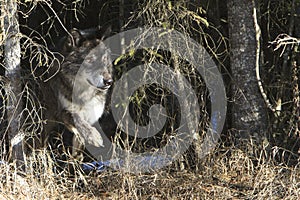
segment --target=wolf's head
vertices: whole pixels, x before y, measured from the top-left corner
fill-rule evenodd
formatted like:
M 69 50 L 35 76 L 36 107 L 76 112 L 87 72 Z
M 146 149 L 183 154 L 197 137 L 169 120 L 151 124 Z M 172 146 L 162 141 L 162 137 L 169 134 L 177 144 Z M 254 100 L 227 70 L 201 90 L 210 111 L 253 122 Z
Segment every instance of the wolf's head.
M 76 75 L 77 83 L 77 87 L 83 88 L 87 87 L 93 90 L 95 89 L 103 92 L 110 88 L 113 82 L 112 75 L 112 62 L 110 56 L 110 51 L 100 39 L 94 38 L 92 36 L 88 37 L 84 33 L 88 33 L 95 36 L 97 29 L 90 31 L 93 29 L 84 30 L 72 29 L 70 32 L 71 36 L 66 39 L 64 46 L 69 48 L 62 48 L 62 54 L 66 56 L 65 59 L 65 63 L 73 63 L 72 64 L 68 64 L 68 68 L 75 68 L 74 72 L 78 71 Z M 70 73 L 69 70 L 65 73 Z
M 100 42 L 95 48 L 91 50 L 89 54 L 86 56 L 84 61 L 81 66 L 81 68 L 79 72 L 80 76 L 92 87 L 100 91 L 106 91 L 111 86 L 113 82 L 112 75 L 112 66 L 111 68 L 112 62 L 110 56 L 110 50 L 103 44 L 105 43 Z

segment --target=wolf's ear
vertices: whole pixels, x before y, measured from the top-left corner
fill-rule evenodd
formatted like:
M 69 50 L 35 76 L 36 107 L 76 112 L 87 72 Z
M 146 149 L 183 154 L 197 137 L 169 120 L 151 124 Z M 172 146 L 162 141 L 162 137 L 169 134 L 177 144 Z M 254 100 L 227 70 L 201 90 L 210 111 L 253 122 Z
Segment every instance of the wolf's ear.
M 69 31 L 68 35 L 62 38 L 61 39 L 58 44 L 57 46 L 59 51 L 63 54 L 67 54 L 73 50 L 74 48 L 78 47 L 82 44 L 83 38 L 83 37 L 79 30 L 75 28 L 74 28 Z
M 66 48 L 69 49 L 71 48 L 72 50 L 73 47 L 77 47 L 81 45 L 83 38 L 83 37 L 81 33 L 78 29 L 74 28 L 70 30 L 69 34 L 66 39 L 65 44 Z

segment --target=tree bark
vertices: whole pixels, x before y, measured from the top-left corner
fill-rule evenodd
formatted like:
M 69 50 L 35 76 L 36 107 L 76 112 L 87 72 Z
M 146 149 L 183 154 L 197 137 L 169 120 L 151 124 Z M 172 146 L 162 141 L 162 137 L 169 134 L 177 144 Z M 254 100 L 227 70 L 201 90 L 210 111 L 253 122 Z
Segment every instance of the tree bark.
M 295 45 L 292 57 L 292 69 L 293 75 L 292 73 L 293 79 L 293 97 L 294 105 L 295 107 L 293 111 L 295 116 L 291 116 L 295 118 L 295 133 L 300 139 L 300 45 Z M 300 39 L 300 29 L 299 25 L 300 21 L 300 1 L 296 1 L 294 7 L 295 5 L 295 22 L 294 20 L 295 36 L 296 38 Z M 300 155 L 300 149 L 299 147 L 298 152 Z
M 227 4 L 228 8 L 229 36 L 229 40 L 231 51 L 230 58 L 233 83 L 232 88 L 233 92 L 232 101 L 232 127 L 234 131 L 236 140 L 237 143 L 248 146 L 250 138 L 256 145 L 259 144 L 266 139 L 266 135 L 268 126 L 267 119 L 267 113 L 266 106 L 259 89 L 256 74 L 256 51 L 257 45 L 255 25 L 254 22 L 253 13 L 255 6 L 254 1 L 244 0 L 228 0 Z
M 6 106 L 6 114 L 8 123 L 6 133 L 10 142 L 10 159 L 16 161 L 18 168 L 22 165 L 24 160 L 23 151 L 21 124 L 22 124 L 21 115 L 23 107 L 22 106 L 22 90 L 20 66 L 21 51 L 20 44 L 20 35 L 17 10 L 18 12 L 18 5 L 16 0 L 7 0 L 2 2 L 1 8 L 2 7 L 1 11 L 4 17 L 4 26 L 3 28 L 5 40 L 4 41 L 5 71 L 5 75 L 9 82 L 5 90 L 8 97 L 9 97 Z
M 294 26 L 295 30 L 295 37 L 300 38 L 300 28 L 299 24 L 300 20 L 300 1 L 296 1 L 295 4 L 295 24 L 294 22 L 295 28 Z

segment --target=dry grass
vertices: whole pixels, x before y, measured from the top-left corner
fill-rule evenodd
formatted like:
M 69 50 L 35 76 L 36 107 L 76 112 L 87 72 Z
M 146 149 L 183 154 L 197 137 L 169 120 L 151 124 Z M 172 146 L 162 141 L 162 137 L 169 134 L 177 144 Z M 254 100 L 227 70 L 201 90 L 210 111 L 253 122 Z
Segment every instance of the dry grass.
M 229 150 L 218 150 L 214 156 L 209 157 L 201 161 L 192 170 L 189 166 L 182 169 L 178 169 L 175 164 L 154 174 L 142 174 L 136 175 L 109 170 L 103 173 L 87 176 L 78 171 L 77 175 L 71 177 L 61 174 L 53 172 L 53 163 L 44 151 L 31 160 L 27 160 L 27 175 L 19 175 L 12 164 L 8 165 L 4 164 L 0 165 L 1 176 L 0 195 L 0 199 L 107 199 L 300 199 L 300 165 L 288 166 L 271 161 L 251 159 L 240 150 L 234 148 Z

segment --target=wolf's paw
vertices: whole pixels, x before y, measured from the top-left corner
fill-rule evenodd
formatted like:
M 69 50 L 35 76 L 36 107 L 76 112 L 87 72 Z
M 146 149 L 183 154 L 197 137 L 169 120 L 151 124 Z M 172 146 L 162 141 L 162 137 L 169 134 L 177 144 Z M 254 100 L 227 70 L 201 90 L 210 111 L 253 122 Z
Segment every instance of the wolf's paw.
M 89 126 L 91 127 L 87 127 L 83 128 L 86 130 L 82 131 L 81 131 L 74 127 L 72 131 L 75 135 L 75 136 L 79 143 L 86 145 L 87 144 L 92 145 L 96 147 L 103 147 L 103 140 L 99 132 L 98 132 L 96 128 Z

